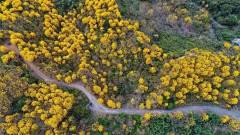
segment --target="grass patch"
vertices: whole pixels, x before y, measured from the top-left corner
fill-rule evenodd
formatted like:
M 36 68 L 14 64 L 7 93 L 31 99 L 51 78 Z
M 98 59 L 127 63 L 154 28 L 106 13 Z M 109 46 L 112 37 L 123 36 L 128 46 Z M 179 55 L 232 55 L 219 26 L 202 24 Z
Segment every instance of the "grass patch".
M 220 49 L 221 45 L 218 41 L 208 40 L 210 39 L 199 37 L 185 37 L 173 34 L 163 33 L 161 33 L 160 36 L 159 40 L 157 43 L 163 50 L 166 54 L 168 52 L 172 53 L 174 58 L 176 58 L 183 55 L 187 50 L 190 50 L 197 47 L 204 50 L 215 51 L 219 49 Z

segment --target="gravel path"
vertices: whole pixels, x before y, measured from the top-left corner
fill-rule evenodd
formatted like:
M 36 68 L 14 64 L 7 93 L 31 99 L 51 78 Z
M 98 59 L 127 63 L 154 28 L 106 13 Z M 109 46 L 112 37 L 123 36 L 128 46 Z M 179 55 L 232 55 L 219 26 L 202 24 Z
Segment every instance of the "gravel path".
M 68 87 L 77 89 L 85 94 L 89 100 L 90 104 L 91 103 L 93 104 L 89 107 L 92 111 L 105 113 L 114 114 L 124 113 L 129 114 L 138 114 L 142 115 L 146 113 L 152 112 L 153 113 L 170 113 L 178 111 L 186 112 L 190 111 L 197 112 L 201 111 L 208 112 L 213 112 L 217 114 L 224 115 L 228 115 L 233 117 L 240 118 L 240 111 L 234 110 L 229 110 L 218 107 L 208 106 L 193 106 L 178 108 L 171 110 L 147 110 L 127 109 L 112 109 L 102 105 L 98 103 L 97 98 L 92 94 L 78 82 L 74 83 L 68 84 L 64 82 L 54 80 L 50 78 L 43 73 L 32 63 L 25 60 L 23 61 L 41 78 L 47 83 L 50 84 L 54 84 L 61 85 L 65 87 Z M 13 50 L 20 55 L 17 46 L 16 46 L 9 44 L 7 45 L 3 45 L 6 46 L 9 50 Z

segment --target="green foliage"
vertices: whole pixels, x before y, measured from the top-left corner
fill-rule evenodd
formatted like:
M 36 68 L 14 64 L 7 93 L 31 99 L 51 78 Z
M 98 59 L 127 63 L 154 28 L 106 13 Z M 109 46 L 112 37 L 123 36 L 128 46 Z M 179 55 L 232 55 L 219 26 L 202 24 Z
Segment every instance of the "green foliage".
M 172 127 L 173 123 L 171 121 L 170 117 L 167 115 L 163 115 L 159 118 L 151 118 L 150 121 L 149 128 L 149 132 L 146 133 L 149 135 L 164 135 L 168 133 L 172 130 L 173 126 Z
M 174 108 L 174 104 L 173 103 L 169 103 L 168 106 L 169 111 L 170 110 Z
M 136 121 L 136 125 L 134 126 L 139 127 L 141 126 L 141 115 L 136 114 L 135 113 L 134 118 Z
M 26 78 L 30 78 L 30 74 L 28 73 L 26 73 L 25 76 Z
M 221 47 L 221 45 L 216 41 L 210 41 L 205 38 L 193 37 L 184 37 L 173 34 L 163 33 L 161 33 L 160 36 L 160 40 L 158 43 L 158 45 L 162 48 L 165 53 L 169 52 L 172 53 L 174 58 L 182 56 L 186 51 L 186 50 L 190 50 L 197 47 L 198 48 L 211 51 L 214 51 Z
M 88 98 L 83 94 L 78 91 L 77 89 L 69 88 L 61 88 L 62 90 L 70 93 L 74 95 L 75 99 L 75 104 L 74 102 L 73 107 L 70 111 L 69 109 L 68 116 L 69 116 L 73 115 L 78 121 L 78 123 L 81 119 L 85 118 L 89 120 L 92 115 L 91 114 L 91 110 L 85 106 L 89 103 L 89 102 Z
M 21 77 L 25 77 L 28 78 L 28 83 L 31 84 L 35 83 L 38 84 L 39 83 L 39 79 L 36 79 L 35 76 L 32 75 L 27 69 L 23 68 L 23 75 L 22 73 Z M 16 66 L 20 66 L 23 64 L 20 62 L 16 61 L 12 63 Z
M 21 66 L 23 64 L 21 62 L 17 61 L 13 61 L 13 64 L 16 66 Z M 0 57 L 1 57 L 1 56 L 0 55 Z
M 222 124 L 218 115 L 213 113 L 206 113 L 209 115 L 209 119 L 205 121 L 202 121 L 202 114 L 189 113 L 189 114 L 184 116 L 182 119 L 178 120 L 173 116 L 168 114 L 161 114 L 161 116 L 155 117 L 153 115 L 147 123 L 147 125 L 141 124 L 141 116 L 139 115 L 124 115 L 125 119 L 118 118 L 124 114 L 122 113 L 119 115 L 115 115 L 115 117 L 109 117 L 109 115 L 104 116 L 106 117 L 97 118 L 98 125 L 99 124 L 104 126 L 104 131 L 113 134 L 118 134 L 137 135 L 141 134 L 148 135 L 168 135 L 171 133 L 173 133 L 181 135 L 213 135 L 217 134 L 222 135 L 227 135 L 238 134 L 237 132 L 233 132 L 227 123 L 226 124 Z M 128 130 L 122 128 L 122 123 L 126 124 Z M 101 133 L 97 131 L 95 132 L 91 131 L 91 134 L 96 135 Z M 136 120 L 136 124 L 134 125 L 130 124 L 135 120 Z M 96 121 L 91 122 L 96 124 Z M 129 116 L 133 116 L 134 117 L 129 117 Z
M 33 84 L 34 83 L 38 84 L 39 80 L 40 79 L 37 79 L 33 76 L 31 75 L 29 71 L 26 71 L 25 73 L 25 77 L 28 78 L 29 82 L 29 84 Z
M 56 9 L 57 9 L 60 14 L 65 14 L 69 11 L 77 7 L 80 2 L 83 2 L 83 0 L 55 0 Z
M 235 15 L 229 15 L 225 17 L 218 17 L 217 20 L 218 20 L 220 24 L 231 26 L 232 26 L 236 25 L 238 21 L 238 17 Z
M 129 81 L 130 80 L 126 78 L 125 82 L 123 83 L 121 83 L 117 84 L 118 90 L 119 95 L 127 95 L 125 94 L 133 93 L 133 90 L 132 83 L 133 82 Z
M 98 118 L 98 122 L 100 125 L 107 126 L 109 124 L 108 120 L 102 118 Z
M 213 135 L 213 134 L 209 129 L 205 128 L 204 128 L 200 125 L 196 125 L 198 126 L 194 126 L 194 134 L 196 134 L 201 135 L 199 134 L 208 135 Z
M 26 98 L 24 97 L 20 97 L 18 98 L 14 98 L 12 104 L 11 102 L 10 111 L 11 114 L 18 113 L 22 113 L 22 111 L 23 113 L 22 108 L 25 104 Z
M 159 117 L 153 117 L 150 119 L 150 123 L 148 127 L 146 127 L 146 134 L 149 135 L 163 135 L 167 134 L 171 132 L 176 133 L 183 135 L 212 135 L 216 133 L 227 135 L 229 134 L 233 134 L 234 133 L 230 130 L 221 131 L 223 130 L 221 129 L 223 126 L 223 125 L 220 120 L 220 116 L 217 115 L 212 113 L 209 113 L 209 119 L 206 121 L 202 121 L 201 116 L 197 114 L 196 114 L 191 113 L 179 120 L 172 118 L 168 115 L 162 115 Z M 189 119 L 193 119 L 195 122 L 195 124 L 191 126 L 189 124 Z
M 223 87 L 220 87 L 218 90 L 221 92 L 223 92 L 224 88 L 223 90 Z
M 219 40 L 231 41 L 232 40 L 235 38 L 235 35 L 231 34 L 229 30 L 227 29 L 217 29 L 215 32 L 216 35 Z
M 224 25 L 231 26 L 235 26 L 240 18 L 240 7 L 239 9 L 240 1 L 238 0 L 205 0 L 205 4 L 204 3 L 203 5 L 202 0 L 189 0 L 195 2 L 203 6 L 206 4 L 207 4 L 210 6 L 207 8 L 216 20 L 220 23 Z
M 69 88 L 62 88 L 62 90 L 70 93 L 74 95 L 75 97 L 80 95 L 81 94 L 77 89 Z M 88 102 L 88 101 L 87 100 L 87 102 Z
M 124 118 L 126 117 L 126 114 L 125 113 L 121 113 L 120 112 L 119 117 Z
M 238 37 L 240 37 L 240 29 L 236 31 L 235 35 Z
M 91 114 L 91 110 L 85 107 L 87 105 L 85 105 L 80 102 L 73 104 L 73 109 L 71 110 L 72 114 L 74 117 L 75 118 L 78 120 L 81 120 L 83 118 L 88 118 Z
M 2 59 L 1 58 L 3 55 L 3 53 L 0 53 L 0 63 L 2 63 Z
M 216 29 L 215 31 L 216 37 L 217 35 L 218 40 L 227 41 L 231 42 L 234 38 L 236 38 L 240 37 L 240 30 L 239 30 L 235 32 L 228 29 Z
M 200 20 L 201 21 L 205 24 L 212 22 L 210 21 L 212 20 L 208 17 L 201 17 Z
M 135 114 L 134 117 L 135 118 L 140 120 L 141 116 L 139 114 Z
M 128 115 L 128 118 L 131 119 L 134 117 L 132 115 Z
M 222 125 L 221 121 L 219 116 L 213 113 L 209 113 L 208 116 L 209 114 L 209 118 L 208 122 L 212 124 L 221 125 Z
M 116 0 L 117 4 L 118 2 L 119 7 L 119 11 L 120 11 L 122 16 L 128 19 L 130 19 L 130 16 L 136 16 L 136 15 L 139 10 L 139 5 L 140 3 L 136 0 Z

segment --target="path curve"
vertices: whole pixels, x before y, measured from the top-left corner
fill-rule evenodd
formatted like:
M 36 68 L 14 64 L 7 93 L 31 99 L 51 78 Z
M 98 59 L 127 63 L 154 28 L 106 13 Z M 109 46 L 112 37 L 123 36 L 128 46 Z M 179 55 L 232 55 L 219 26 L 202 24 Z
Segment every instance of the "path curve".
M 91 108 L 94 112 L 98 112 L 112 114 L 118 114 L 122 113 L 131 114 L 138 114 L 143 115 L 146 113 L 152 112 L 153 113 L 170 113 L 178 111 L 186 112 L 190 111 L 199 112 L 213 112 L 220 115 L 226 115 L 237 118 L 240 118 L 240 111 L 234 110 L 229 110 L 218 107 L 210 106 L 193 106 L 178 108 L 171 110 L 148 110 L 128 109 L 112 109 L 102 105 L 98 103 L 97 98 L 92 94 L 85 88 L 79 83 L 74 83 L 68 84 L 64 82 L 54 80 L 51 78 L 50 78 L 41 72 L 34 64 L 23 59 L 26 64 L 41 78 L 47 83 L 50 84 L 54 84 L 61 85 L 65 87 L 68 87 L 77 89 L 85 94 L 89 100 L 90 103 L 92 103 L 92 106 L 90 106 L 90 110 Z M 3 45 L 5 46 L 10 50 L 12 50 L 16 52 L 16 53 L 20 55 L 20 52 L 16 45 L 9 44 L 7 45 Z

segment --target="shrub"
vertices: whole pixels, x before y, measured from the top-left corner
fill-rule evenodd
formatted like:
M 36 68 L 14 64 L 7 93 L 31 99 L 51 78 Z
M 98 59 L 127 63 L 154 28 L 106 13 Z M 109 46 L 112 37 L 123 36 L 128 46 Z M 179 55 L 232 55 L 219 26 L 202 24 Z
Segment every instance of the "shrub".
M 228 29 L 217 29 L 215 30 L 216 38 L 217 36 L 218 40 L 227 41 L 231 42 L 234 38 L 236 38 L 240 37 L 240 30 L 239 30 L 235 32 L 232 31 Z
M 23 111 L 22 112 L 22 108 L 25 104 L 25 100 L 26 101 L 25 97 L 21 97 L 17 98 L 14 98 L 14 99 L 10 107 L 11 114 L 18 113 L 22 113 Z
M 108 122 L 109 124 L 108 120 L 102 118 L 98 118 L 98 122 L 100 125 L 107 126 Z
M 83 2 L 83 0 L 56 0 L 55 3 L 57 9 L 60 14 L 62 14 L 66 13 L 71 10 L 77 7 L 80 2 Z
M 232 40 L 236 37 L 230 33 L 228 29 L 217 29 L 215 32 L 216 35 L 219 40 L 231 41 Z
M 238 8 L 240 3 L 240 1 L 238 0 L 205 0 L 205 3 L 202 2 L 202 0 L 190 0 L 197 3 L 200 5 L 205 6 L 206 4 L 210 5 L 207 8 L 216 20 L 221 24 L 229 26 L 233 26 L 237 24 L 237 22 L 240 18 L 239 13 L 240 15 L 240 9 Z
M 170 110 L 174 108 L 174 104 L 173 103 L 169 103 L 168 106 L 169 111 Z
M 80 102 L 78 103 L 77 103 L 73 105 L 73 109 L 71 110 L 69 114 L 72 114 L 74 117 L 75 118 L 78 120 L 81 120 L 83 118 L 88 118 L 91 114 L 91 110 L 85 107 L 87 105 L 85 105 Z
M 135 0 L 116 0 L 117 4 L 118 2 L 119 7 L 119 11 L 120 11 L 122 16 L 128 18 L 129 20 L 129 16 L 134 16 L 137 14 L 135 13 L 139 11 L 139 2 Z
M 72 88 L 62 88 L 62 90 L 68 92 L 72 94 L 74 94 L 74 96 L 77 96 L 81 93 L 77 90 Z
M 126 117 L 126 114 L 125 113 L 121 113 L 120 112 L 119 117 L 124 118 Z
M 220 23 L 224 25 L 231 26 L 233 26 L 237 24 L 238 20 L 238 19 L 236 15 L 229 15 L 226 17 L 220 17 L 218 18 L 219 22 Z

